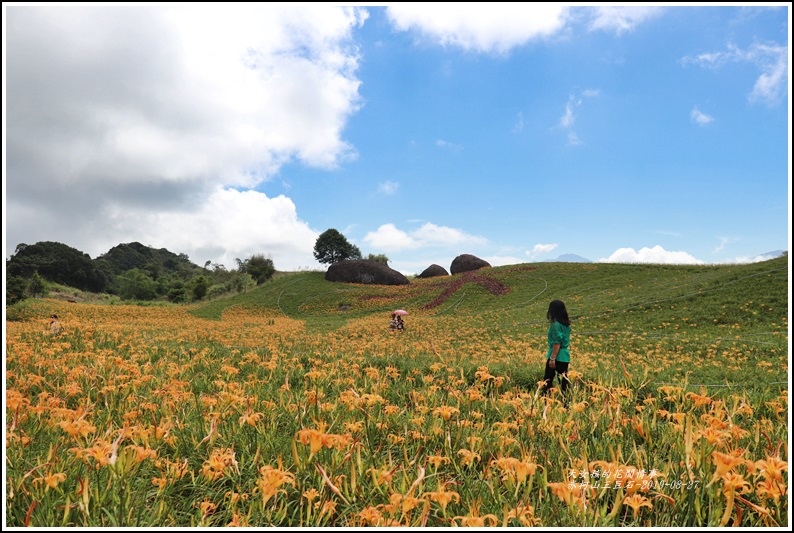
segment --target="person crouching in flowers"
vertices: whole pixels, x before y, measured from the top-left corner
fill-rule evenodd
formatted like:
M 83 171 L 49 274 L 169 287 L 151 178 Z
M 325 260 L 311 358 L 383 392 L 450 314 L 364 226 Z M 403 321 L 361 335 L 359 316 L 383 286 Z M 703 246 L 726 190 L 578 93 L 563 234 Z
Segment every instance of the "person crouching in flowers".
M 57 314 L 52 314 L 50 318 L 49 327 L 49 334 L 53 336 L 59 335 L 61 332 L 61 327 L 58 318 Z
M 556 374 L 560 376 L 561 391 L 566 392 L 569 382 L 567 374 L 570 361 L 570 346 L 571 322 L 565 304 L 560 300 L 552 300 L 547 311 L 547 318 L 550 322 L 548 330 L 548 350 L 546 356 L 547 362 L 545 368 L 543 394 L 546 394 L 551 387 Z

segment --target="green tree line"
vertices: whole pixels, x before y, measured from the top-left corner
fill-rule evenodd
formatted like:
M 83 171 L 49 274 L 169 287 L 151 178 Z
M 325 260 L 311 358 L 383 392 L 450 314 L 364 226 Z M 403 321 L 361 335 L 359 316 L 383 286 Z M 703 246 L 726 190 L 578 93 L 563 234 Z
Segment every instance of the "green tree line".
M 246 259 L 235 258 L 236 268 L 228 271 L 225 266 L 207 261 L 203 267 L 193 263 L 186 254 L 176 254 L 164 248 L 157 249 L 135 242 L 117 245 L 95 259 L 76 249 L 58 242 L 44 241 L 31 245 L 19 243 L 14 253 L 6 262 L 6 304 L 11 305 L 26 298 L 44 296 L 53 283 L 86 292 L 115 295 L 124 300 L 146 301 L 161 300 L 177 303 L 185 303 L 237 292 L 243 292 L 250 287 L 263 284 L 277 272 L 273 261 L 263 254 L 255 254 Z M 344 260 L 363 259 L 360 250 L 335 229 L 331 228 L 321 234 L 315 242 L 314 256 L 320 263 L 329 264 Z M 369 254 L 367 259 L 387 264 L 389 259 L 383 254 Z
M 94 259 L 79 250 L 58 242 L 43 241 L 32 245 L 20 244 L 6 263 L 6 304 L 10 305 L 26 298 L 41 296 L 47 292 L 49 284 L 58 284 L 86 292 L 116 295 L 123 300 L 135 300 L 142 301 L 165 300 L 176 303 L 185 303 L 232 292 L 242 292 L 252 286 L 266 282 L 276 273 L 273 261 L 259 253 L 244 260 L 236 259 L 237 268 L 229 271 L 222 265 L 207 262 L 203 267 L 196 265 L 184 254 L 176 254 L 165 249 L 156 249 L 136 242 L 117 245 L 106 253 Z

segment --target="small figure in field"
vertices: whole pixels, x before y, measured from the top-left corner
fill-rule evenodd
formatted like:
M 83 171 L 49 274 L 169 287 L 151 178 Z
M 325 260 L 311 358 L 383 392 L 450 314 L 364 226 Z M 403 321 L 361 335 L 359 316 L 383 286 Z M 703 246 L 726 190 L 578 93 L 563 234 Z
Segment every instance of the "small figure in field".
M 555 376 L 559 375 L 561 390 L 565 392 L 569 384 L 569 380 L 567 374 L 570 361 L 570 346 L 571 322 L 565 304 L 560 300 L 554 300 L 550 303 L 547 313 L 547 318 L 550 322 L 548 332 L 548 350 L 546 356 L 547 362 L 545 368 L 543 394 L 547 393 L 552 386 Z
M 404 323 L 402 317 L 396 313 L 392 313 L 389 327 L 392 330 L 404 331 Z
M 50 316 L 49 329 L 49 333 L 54 336 L 61 334 L 61 327 L 58 318 L 57 314 L 53 314 Z

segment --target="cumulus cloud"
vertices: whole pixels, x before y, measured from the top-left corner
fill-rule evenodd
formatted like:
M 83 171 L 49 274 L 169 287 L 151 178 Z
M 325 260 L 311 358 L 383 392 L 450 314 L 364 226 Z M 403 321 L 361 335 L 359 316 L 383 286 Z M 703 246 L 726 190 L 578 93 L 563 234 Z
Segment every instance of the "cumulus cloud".
M 367 244 L 379 250 L 394 251 L 432 247 L 447 247 L 465 245 L 483 245 L 488 241 L 484 238 L 467 234 L 458 229 L 426 223 L 417 229 L 407 232 L 399 229 L 392 223 L 380 225 L 376 231 L 367 233 L 363 239 Z
M 703 264 L 704 262 L 697 259 L 685 252 L 679 251 L 668 251 L 658 245 L 651 248 L 644 247 L 637 251 L 632 248 L 620 248 L 608 257 L 597 261 L 605 263 L 641 263 L 664 264 Z
M 7 129 L 7 238 L 11 245 L 57 239 L 89 254 L 102 252 L 93 236 L 110 230 L 140 241 L 147 237 L 147 222 L 163 219 L 193 236 L 165 245 L 190 256 L 204 254 L 219 242 L 225 243 L 211 259 L 246 253 L 233 238 L 216 242 L 217 233 L 232 236 L 232 220 L 240 222 L 239 233 L 253 230 L 238 214 L 250 215 L 251 202 L 260 204 L 265 214 L 285 223 L 282 232 L 262 233 L 259 252 L 274 250 L 277 269 L 291 260 L 277 256 L 282 250 L 291 257 L 297 246 L 305 246 L 310 231 L 284 199 L 238 195 L 233 188 L 252 188 L 272 178 L 288 161 L 329 170 L 357 155 L 341 135 L 347 119 L 360 108 L 357 50 L 352 45 L 352 32 L 367 19 L 367 10 L 318 4 L 168 5 L 102 6 L 11 6 L 4 8 L 8 49 L 6 65 Z
M 189 256 L 194 263 L 201 264 L 209 260 L 233 267 L 237 258 L 243 259 L 265 251 L 274 258 L 275 266 L 281 270 L 297 270 L 304 267 L 316 266 L 312 251 L 319 234 L 298 218 L 294 202 L 283 195 L 271 198 L 259 192 L 219 188 L 207 196 L 198 208 L 187 212 L 167 211 L 156 213 L 141 207 L 131 207 L 127 204 L 117 204 L 106 207 L 105 214 L 107 223 L 118 228 L 113 238 L 125 237 L 122 242 L 136 240 L 156 248 L 164 247 L 173 250 L 190 250 Z M 106 250 L 118 243 L 108 241 Z
M 486 53 L 506 53 L 512 48 L 523 45 L 531 40 L 550 36 L 564 28 L 568 11 L 567 7 L 552 5 L 538 6 L 515 3 L 458 3 L 451 9 L 448 4 L 438 3 L 398 3 L 387 7 L 387 14 L 392 24 L 400 31 L 415 31 L 441 45 L 459 47 L 465 50 Z

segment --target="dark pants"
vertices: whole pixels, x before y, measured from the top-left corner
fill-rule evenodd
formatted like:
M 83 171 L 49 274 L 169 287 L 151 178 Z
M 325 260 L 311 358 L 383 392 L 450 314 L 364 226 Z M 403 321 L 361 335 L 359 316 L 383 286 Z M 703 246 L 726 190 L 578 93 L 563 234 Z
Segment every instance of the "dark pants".
M 548 359 L 545 367 L 544 378 L 545 384 L 543 390 L 544 394 L 551 388 L 554 380 L 555 374 L 559 374 L 559 377 L 562 391 L 565 392 L 569 383 L 567 376 L 567 372 L 569 364 L 568 362 L 555 361 L 555 368 L 550 368 L 549 363 L 550 359 Z

